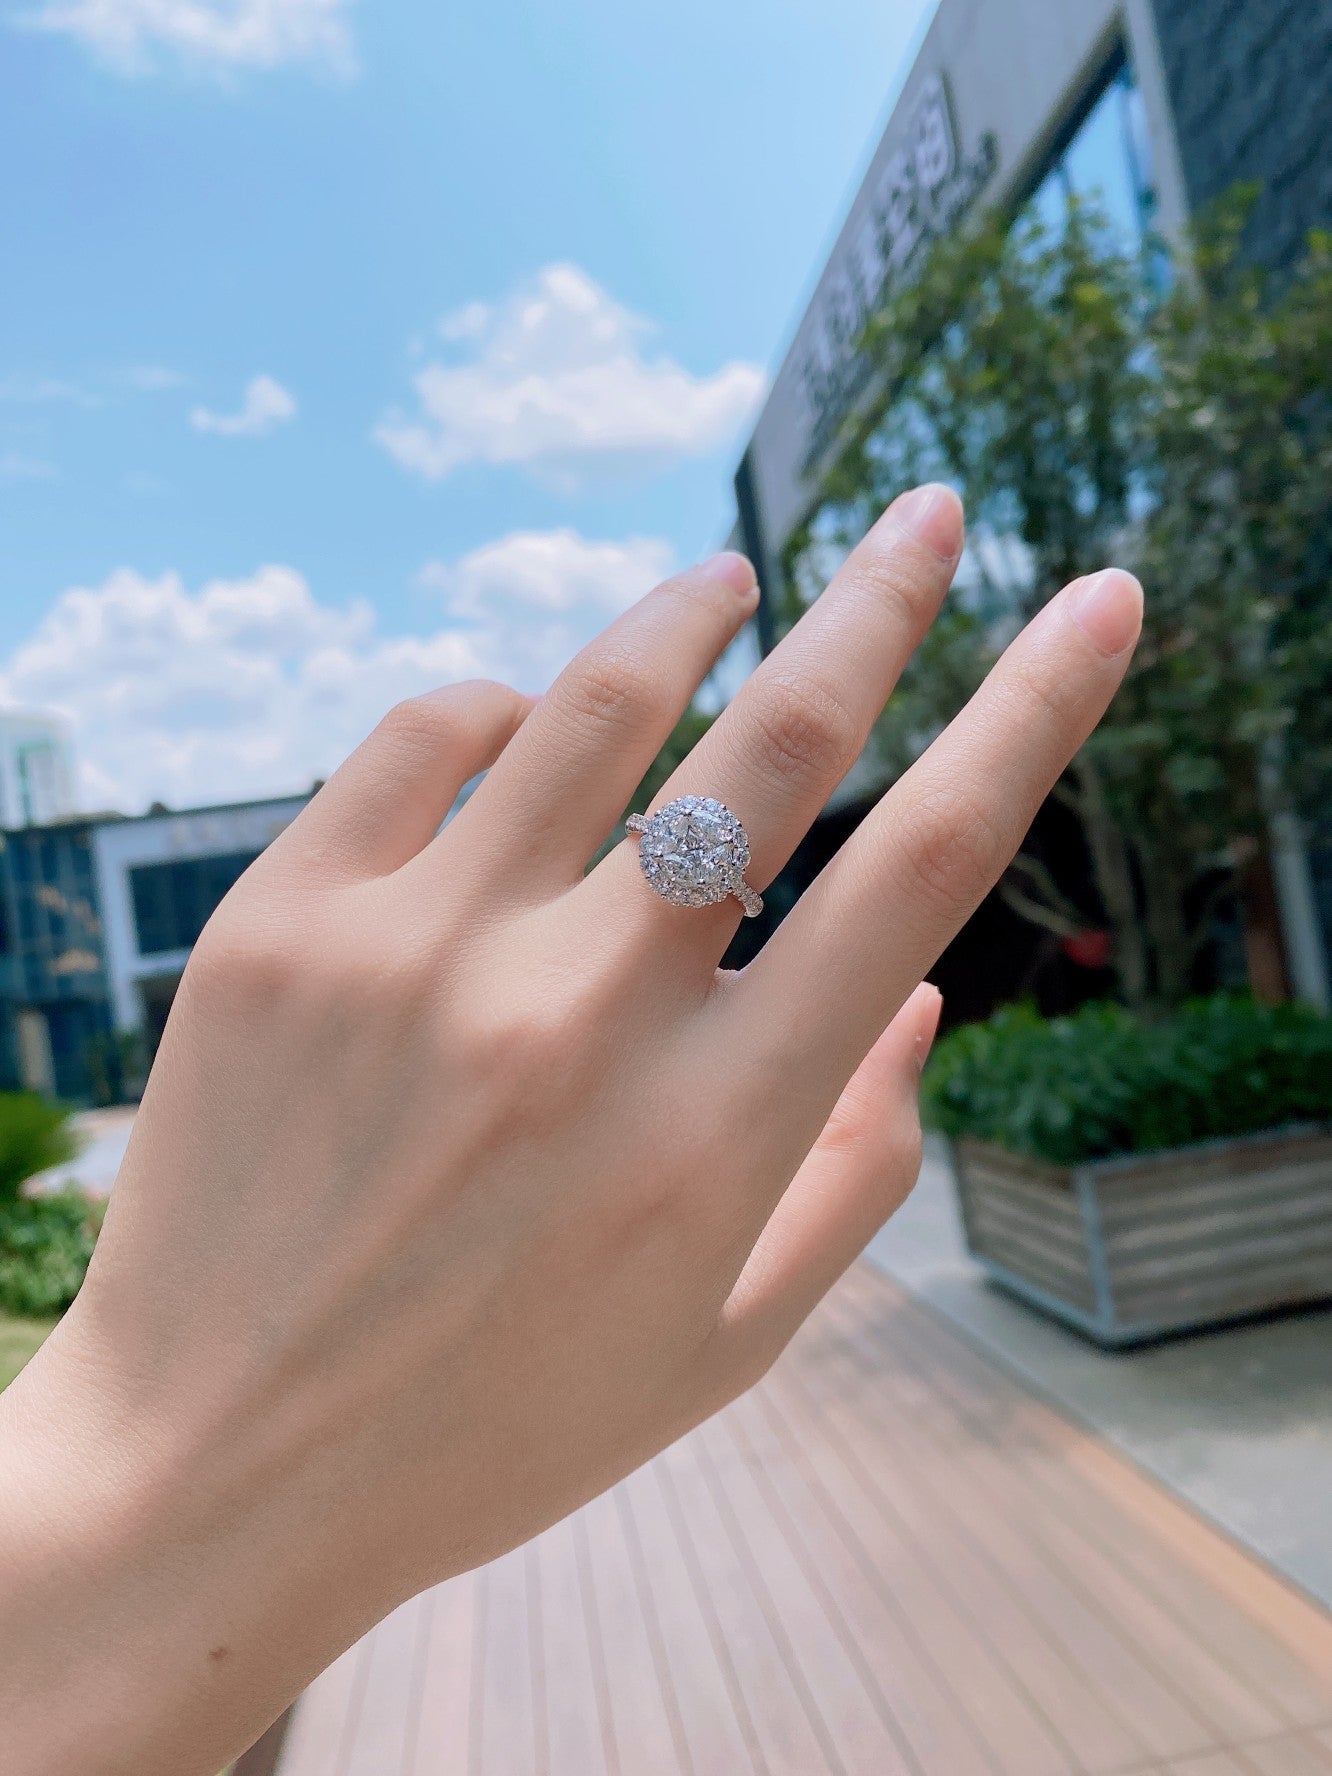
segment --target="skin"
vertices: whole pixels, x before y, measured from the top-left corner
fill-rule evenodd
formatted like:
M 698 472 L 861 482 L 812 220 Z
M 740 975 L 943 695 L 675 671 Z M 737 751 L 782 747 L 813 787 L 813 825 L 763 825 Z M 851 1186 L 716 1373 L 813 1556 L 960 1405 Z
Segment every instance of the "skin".
M 923 974 L 1004 869 L 1041 801 L 1114 695 L 1139 630 L 1141 589 L 1113 570 L 1064 591 L 1014 643 L 972 703 L 876 808 L 747 970 L 718 972 L 740 908 L 675 909 L 649 891 L 629 840 L 583 873 L 699 682 L 757 603 L 749 564 L 726 555 L 653 591 L 588 647 L 537 705 L 496 684 L 459 685 L 395 709 L 222 903 L 187 968 L 85 1288 L 51 1340 L 0 1402 L 0 1700 L 9 1776 L 213 1776 L 332 1658 L 406 1596 L 518 1544 L 596 1494 L 753 1382 L 912 1185 L 919 1165 L 918 1074 L 940 1007 Z M 715 793 L 747 823 L 756 887 L 771 880 L 845 772 L 949 586 L 963 539 L 957 499 L 925 488 L 898 500 L 660 794 Z M 490 775 L 455 820 L 436 832 L 462 784 L 487 765 Z

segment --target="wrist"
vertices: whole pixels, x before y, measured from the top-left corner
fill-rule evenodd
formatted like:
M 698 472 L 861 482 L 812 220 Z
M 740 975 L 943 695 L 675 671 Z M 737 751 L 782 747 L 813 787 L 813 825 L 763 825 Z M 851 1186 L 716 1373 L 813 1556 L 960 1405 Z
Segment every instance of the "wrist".
M 93 1776 L 210 1776 L 253 1740 L 342 1644 L 337 1623 L 310 1591 L 311 1571 L 299 1504 L 288 1487 L 257 1488 L 246 1483 L 244 1451 L 204 1441 L 195 1420 L 186 1436 L 173 1434 L 169 1412 L 133 1412 L 87 1338 L 76 1308 L 0 1402 L 0 1717 L 6 1721 L 6 1769 L 16 1776 L 62 1776 L 76 1768 Z

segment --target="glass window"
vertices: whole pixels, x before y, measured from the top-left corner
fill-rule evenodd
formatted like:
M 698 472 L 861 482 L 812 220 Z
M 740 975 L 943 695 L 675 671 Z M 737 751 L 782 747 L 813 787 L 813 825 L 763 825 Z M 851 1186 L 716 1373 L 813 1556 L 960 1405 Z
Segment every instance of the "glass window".
M 19 927 L 21 940 L 27 945 L 35 945 L 42 932 L 42 924 L 35 901 L 29 893 L 21 893 L 18 899 Z
M 1129 238 L 1140 238 L 1151 224 L 1155 203 L 1149 145 L 1140 93 L 1129 66 L 1121 65 L 1082 118 L 1060 154 L 1034 191 L 1031 202 L 1047 222 L 1057 220 L 1072 196 L 1096 201 Z
M 256 851 L 136 866 L 129 873 L 139 955 L 147 956 L 189 949 L 197 940 L 207 920 L 233 884 L 257 855 Z

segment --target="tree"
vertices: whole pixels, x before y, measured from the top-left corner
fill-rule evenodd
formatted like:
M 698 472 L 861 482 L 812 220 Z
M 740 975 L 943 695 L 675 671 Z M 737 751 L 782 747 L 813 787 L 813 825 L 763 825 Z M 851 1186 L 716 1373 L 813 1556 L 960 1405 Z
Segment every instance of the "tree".
M 1143 642 L 1121 696 L 1055 791 L 1078 820 L 1091 868 L 1087 890 L 1057 881 L 1038 855 L 1023 851 L 1002 890 L 1024 916 L 1062 935 L 1107 923 L 1122 997 L 1140 1011 L 1170 1006 L 1186 997 L 1224 901 L 1254 910 L 1249 887 L 1274 813 L 1325 809 L 1332 768 L 1332 236 L 1312 235 L 1302 265 L 1281 279 L 1244 259 L 1242 233 L 1254 192 L 1234 193 L 1177 252 L 1126 244 L 1095 209 L 1076 202 L 1055 225 L 1030 213 L 936 245 L 916 280 L 891 296 L 862 338 L 872 386 L 888 399 L 880 417 L 845 437 L 825 506 L 789 549 L 792 615 L 829 560 L 903 484 L 933 476 L 956 484 L 968 505 L 972 542 L 957 590 L 905 678 L 875 737 L 886 765 L 901 770 L 973 690 L 1011 633 L 1065 582 L 1114 561 L 1138 570 L 1149 592 Z

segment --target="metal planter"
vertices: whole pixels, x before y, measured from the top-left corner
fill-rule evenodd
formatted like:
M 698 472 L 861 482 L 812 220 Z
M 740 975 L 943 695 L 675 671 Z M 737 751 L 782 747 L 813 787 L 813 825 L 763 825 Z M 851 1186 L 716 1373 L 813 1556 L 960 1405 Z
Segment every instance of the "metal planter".
M 1332 1126 L 1288 1128 L 1183 1148 L 1061 1167 L 966 1138 L 952 1142 L 953 1167 L 969 1251 L 996 1282 L 1107 1347 L 1122 1347 L 1259 1313 L 1332 1299 Z

